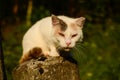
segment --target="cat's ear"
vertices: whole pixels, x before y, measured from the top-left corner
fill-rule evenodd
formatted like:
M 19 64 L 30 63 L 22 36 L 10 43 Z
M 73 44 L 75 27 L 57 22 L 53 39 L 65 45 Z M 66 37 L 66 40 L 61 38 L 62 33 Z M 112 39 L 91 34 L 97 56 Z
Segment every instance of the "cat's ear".
M 65 31 L 67 27 L 67 24 L 61 19 L 54 15 L 51 16 L 53 28 L 55 26 L 59 26 L 56 28 L 59 28 L 63 31 Z
M 57 16 L 53 15 L 51 17 L 52 21 L 52 25 L 55 26 L 59 24 L 60 22 L 59 18 Z
M 84 22 L 85 22 L 85 18 L 83 17 L 79 17 L 81 18 L 77 18 L 75 22 L 76 22 L 76 24 L 82 28 L 83 28 Z

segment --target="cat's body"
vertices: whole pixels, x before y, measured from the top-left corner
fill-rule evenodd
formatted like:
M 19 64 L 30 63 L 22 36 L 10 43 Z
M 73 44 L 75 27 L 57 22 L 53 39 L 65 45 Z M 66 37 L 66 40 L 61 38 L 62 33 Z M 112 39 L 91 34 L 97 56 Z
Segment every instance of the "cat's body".
M 22 46 L 23 44 L 23 54 L 21 59 L 20 62 L 21 63 L 32 58 L 33 57 L 37 57 L 35 56 L 39 57 L 41 54 L 45 56 L 59 56 L 58 48 L 59 49 L 68 51 L 71 48 L 75 46 L 75 44 L 78 40 L 83 38 L 82 29 L 84 22 L 85 18 L 81 17 L 79 18 L 75 18 L 75 19 L 64 16 L 56 16 L 52 15 L 51 17 L 44 18 L 36 23 L 28 30 L 24 36 Z

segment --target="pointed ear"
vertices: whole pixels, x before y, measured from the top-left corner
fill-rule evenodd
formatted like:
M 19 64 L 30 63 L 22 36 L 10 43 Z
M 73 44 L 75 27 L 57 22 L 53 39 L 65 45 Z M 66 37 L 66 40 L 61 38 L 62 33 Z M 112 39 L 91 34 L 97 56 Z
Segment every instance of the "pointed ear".
M 52 25 L 55 26 L 60 23 L 60 21 L 58 17 L 54 15 L 51 16 L 52 21 Z
M 76 20 L 76 24 L 82 28 L 84 24 L 85 20 L 85 18 L 83 17 L 78 18 Z

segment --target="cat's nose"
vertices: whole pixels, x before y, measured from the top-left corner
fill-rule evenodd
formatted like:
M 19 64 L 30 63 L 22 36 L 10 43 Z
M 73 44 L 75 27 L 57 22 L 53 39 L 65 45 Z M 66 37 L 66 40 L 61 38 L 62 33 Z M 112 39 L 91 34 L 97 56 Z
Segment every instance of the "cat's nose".
M 68 47 L 71 43 L 72 42 L 66 42 L 66 44 Z

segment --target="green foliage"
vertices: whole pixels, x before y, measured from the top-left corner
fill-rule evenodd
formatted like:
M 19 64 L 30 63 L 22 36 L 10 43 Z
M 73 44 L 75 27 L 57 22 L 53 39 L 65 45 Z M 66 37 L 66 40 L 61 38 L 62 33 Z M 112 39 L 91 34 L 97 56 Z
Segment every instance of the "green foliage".
M 44 17 L 50 15 L 50 14 L 49 10 L 45 9 L 44 6 L 39 6 L 41 7 L 35 8 L 33 9 L 31 21 L 33 22 L 31 23 L 35 23 L 38 19 L 39 20 Z
M 97 25 L 89 23 L 86 23 L 85 27 L 87 27 L 84 30 L 84 34 L 86 34 L 85 39 L 87 39 L 83 42 L 82 46 L 80 44 L 78 47 L 79 51 L 83 54 L 85 54 L 84 56 L 80 54 L 81 55 L 76 55 L 78 52 L 75 53 L 75 57 L 79 63 L 80 72 L 81 80 L 120 80 L 120 63 L 120 52 L 119 48 L 120 42 L 119 43 L 120 38 L 119 35 L 120 33 L 119 28 L 120 30 L 120 25 L 116 23 L 110 22 L 112 23 L 106 24 L 97 24 Z M 106 29 L 101 28 L 104 26 Z M 79 48 L 81 47 L 85 47 L 83 48 Z M 77 57 L 80 56 L 82 57 Z M 81 51 L 82 49 L 82 53 Z M 85 55 L 85 59 L 84 57 Z
M 1 32 L 3 33 L 3 38 L 4 38 L 2 43 L 4 56 L 4 59 L 6 71 L 8 80 L 12 80 L 12 71 L 14 67 L 18 65 L 18 62 L 22 54 L 22 48 L 21 44 L 23 35 L 25 33 L 26 29 L 26 25 L 22 25 L 18 26 L 18 28 L 14 28 L 14 31 L 9 32 L 8 30 L 9 33 L 6 34 L 5 32 Z

